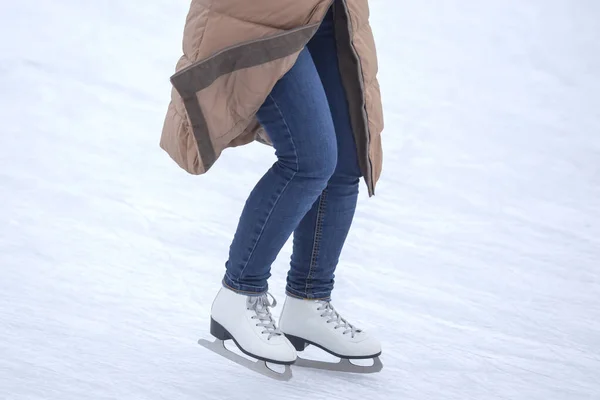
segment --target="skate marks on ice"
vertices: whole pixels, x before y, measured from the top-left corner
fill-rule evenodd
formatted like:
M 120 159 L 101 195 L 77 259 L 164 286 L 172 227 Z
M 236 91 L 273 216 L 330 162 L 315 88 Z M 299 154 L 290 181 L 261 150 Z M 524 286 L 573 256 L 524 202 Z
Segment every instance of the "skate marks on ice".
M 281 365 L 277 366 L 285 368 L 283 372 L 278 372 L 270 368 L 268 362 L 260 360 L 254 361 L 237 354 L 225 347 L 225 341 L 217 339 L 211 342 L 211 341 L 205 339 L 201 339 L 197 342 L 205 348 L 234 362 L 241 366 L 270 378 L 281 381 L 289 381 L 292 377 L 292 373 L 290 365 Z

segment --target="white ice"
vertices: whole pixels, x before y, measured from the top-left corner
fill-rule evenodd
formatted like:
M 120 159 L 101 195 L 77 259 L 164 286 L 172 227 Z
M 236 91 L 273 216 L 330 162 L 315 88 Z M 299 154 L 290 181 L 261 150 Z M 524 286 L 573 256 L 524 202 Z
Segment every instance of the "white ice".
M 274 160 L 272 149 L 258 144 L 226 151 L 209 174 L 197 178 L 180 170 L 158 146 L 174 65 L 180 55 L 182 29 L 189 1 L 153 0 L 27 0 L 1 2 L 0 23 L 0 398 L 8 400 L 265 399 L 307 400 L 347 398 L 390 399 L 480 399 L 567 400 L 600 398 L 600 23 L 600 3 L 593 0 L 371 0 L 372 23 L 377 42 L 386 121 L 384 173 L 375 197 L 368 200 L 364 185 L 355 222 L 338 272 L 334 301 L 345 316 L 381 336 L 385 369 L 378 375 L 361 376 L 296 369 L 294 379 L 285 385 L 259 376 L 211 353 L 195 343 L 201 337 L 208 338 L 209 309 L 223 273 L 228 247 L 248 191 Z M 288 245 L 274 266 L 271 289 L 282 301 L 290 249 Z

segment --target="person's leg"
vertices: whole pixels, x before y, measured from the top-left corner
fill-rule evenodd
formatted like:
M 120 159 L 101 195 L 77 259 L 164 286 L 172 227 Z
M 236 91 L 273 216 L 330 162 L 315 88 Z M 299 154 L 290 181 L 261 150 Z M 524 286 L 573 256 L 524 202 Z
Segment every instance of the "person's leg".
M 304 351 L 308 345 L 315 345 L 340 358 L 374 358 L 373 365 L 366 368 L 372 372 L 380 371 L 382 364 L 377 358 L 381 353 L 381 345 L 375 336 L 353 325 L 334 308 L 330 300 L 336 266 L 352 221 L 357 201 L 359 179 L 361 175 L 345 92 L 339 72 L 332 16 L 329 12 L 317 35 L 307 44 L 310 51 L 326 92 L 337 137 L 338 163 L 326 188 L 294 232 L 294 247 L 288 281 L 286 298 L 279 322 L 279 328 L 297 351 Z M 349 363 L 331 364 L 332 369 L 348 371 L 357 370 Z M 364 366 L 359 371 L 364 372 Z
M 257 114 L 259 121 L 265 128 L 276 150 L 277 161 L 258 183 L 248 198 L 240 218 L 238 227 L 231 245 L 223 285 L 243 294 L 262 294 L 268 290 L 267 280 L 270 276 L 270 268 L 284 244 L 326 186 L 337 164 L 337 148 L 334 128 L 325 92 L 309 51 L 304 48 L 293 68 L 277 83 Z
M 337 52 L 334 31 L 332 12 L 330 11 L 316 35 L 309 42 L 308 47 L 325 90 L 336 133 L 338 153 L 338 161 L 335 171 L 326 188 L 300 223 L 294 233 L 293 252 L 286 291 L 291 296 L 306 299 L 329 299 L 333 288 L 335 270 L 345 241 L 353 219 L 357 202 L 359 181 L 361 175 L 345 91 L 338 68 Z

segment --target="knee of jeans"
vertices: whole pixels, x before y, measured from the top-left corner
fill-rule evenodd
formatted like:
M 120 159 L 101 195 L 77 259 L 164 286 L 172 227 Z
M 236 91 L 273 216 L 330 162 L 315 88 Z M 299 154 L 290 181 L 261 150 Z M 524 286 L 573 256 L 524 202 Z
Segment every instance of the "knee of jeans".
M 304 177 L 313 179 L 316 181 L 326 183 L 332 176 L 335 172 L 338 159 L 337 148 L 334 146 L 324 146 L 321 148 L 317 149 L 311 154 L 304 159 L 299 160 L 299 169 L 298 174 Z
M 360 168 L 356 165 L 349 164 L 343 165 L 346 160 L 340 159 L 338 163 L 337 167 L 334 173 L 329 180 L 330 184 L 337 185 L 335 184 L 344 185 L 358 185 L 360 179 L 362 175 Z

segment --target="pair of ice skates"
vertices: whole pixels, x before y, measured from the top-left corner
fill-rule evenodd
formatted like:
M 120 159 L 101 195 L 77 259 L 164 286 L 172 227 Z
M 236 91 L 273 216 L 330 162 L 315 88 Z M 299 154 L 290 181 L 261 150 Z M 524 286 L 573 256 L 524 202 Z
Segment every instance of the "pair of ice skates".
M 278 329 L 269 309 L 277 304 L 274 298 L 266 293 L 260 296 L 249 296 L 235 292 L 223 287 L 217 295 L 212 305 L 210 333 L 218 340 L 211 342 L 200 339 L 199 344 L 241 365 L 267 376 L 280 380 L 289 380 L 292 375 L 290 365 L 346 372 L 369 373 L 381 371 L 382 366 L 379 356 L 381 352 L 381 345 L 377 339 L 347 322 L 333 307 L 329 301 L 315 300 L 304 300 L 287 296 L 281 315 Z M 341 359 L 339 363 L 320 362 L 298 357 L 296 352 L 302 352 L 308 345 L 313 345 Z M 232 339 L 240 351 L 259 361 L 252 361 L 226 349 L 224 341 Z M 362 366 L 351 363 L 352 359 L 373 359 L 372 366 Z M 268 363 L 285 365 L 285 372 L 278 372 L 268 367 Z

